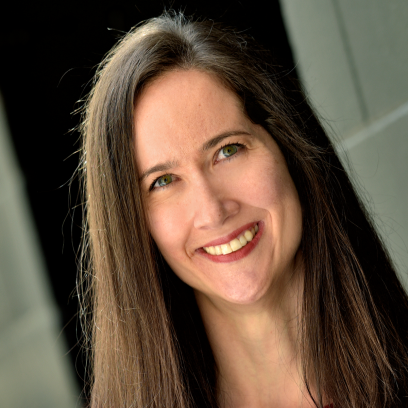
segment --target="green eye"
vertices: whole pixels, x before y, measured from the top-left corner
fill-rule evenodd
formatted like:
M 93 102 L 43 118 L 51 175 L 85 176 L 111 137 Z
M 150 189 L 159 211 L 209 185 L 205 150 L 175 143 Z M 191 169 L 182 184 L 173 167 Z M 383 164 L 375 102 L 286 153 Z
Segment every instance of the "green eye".
M 162 176 L 159 178 L 158 178 L 155 184 L 155 186 L 159 187 L 163 187 L 169 184 L 173 181 L 172 175 L 168 175 L 170 174 Z
M 237 145 L 227 145 L 221 149 L 222 154 L 226 157 L 229 157 L 237 153 L 238 149 Z

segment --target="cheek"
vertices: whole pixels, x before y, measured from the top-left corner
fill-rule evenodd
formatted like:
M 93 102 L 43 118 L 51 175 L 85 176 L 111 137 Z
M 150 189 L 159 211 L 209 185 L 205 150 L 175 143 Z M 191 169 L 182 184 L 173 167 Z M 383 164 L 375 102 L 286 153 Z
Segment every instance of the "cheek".
M 180 258 L 180 248 L 183 249 L 182 242 L 184 242 L 184 230 L 181 228 L 185 223 L 182 216 L 181 205 L 171 206 L 161 205 L 159 206 L 153 206 L 150 210 L 148 216 L 151 234 L 160 251 L 166 258 L 170 256 L 174 258 Z
M 267 210 L 272 219 L 272 226 L 274 233 L 280 235 L 283 246 L 298 246 L 300 240 L 302 228 L 302 211 L 297 191 L 284 161 L 278 161 L 273 158 L 267 156 L 255 162 L 248 170 L 247 176 L 241 185 L 240 196 L 245 197 L 245 201 L 251 206 Z
M 269 156 L 261 157 L 254 161 L 248 166 L 246 166 L 245 171 L 234 182 L 241 197 L 248 203 L 256 207 L 264 208 L 273 207 L 280 203 L 286 192 L 285 191 L 288 185 L 279 168 Z

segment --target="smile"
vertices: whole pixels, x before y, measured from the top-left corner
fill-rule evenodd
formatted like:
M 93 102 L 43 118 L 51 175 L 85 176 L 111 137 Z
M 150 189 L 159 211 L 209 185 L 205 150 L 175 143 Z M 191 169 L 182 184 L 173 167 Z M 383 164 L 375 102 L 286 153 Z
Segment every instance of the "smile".
M 218 256 L 221 255 L 226 255 L 239 250 L 253 240 L 259 229 L 258 224 L 255 225 L 255 226 L 242 232 L 239 236 L 226 243 L 221 245 L 217 245 L 213 246 L 203 247 L 204 251 L 209 254 Z
M 255 223 L 250 223 L 245 225 L 224 237 L 215 240 L 208 243 L 203 247 L 199 248 L 197 252 L 212 262 L 219 263 L 224 263 L 235 262 L 248 256 L 257 246 L 263 234 L 264 228 L 265 226 L 263 221 L 259 221 Z

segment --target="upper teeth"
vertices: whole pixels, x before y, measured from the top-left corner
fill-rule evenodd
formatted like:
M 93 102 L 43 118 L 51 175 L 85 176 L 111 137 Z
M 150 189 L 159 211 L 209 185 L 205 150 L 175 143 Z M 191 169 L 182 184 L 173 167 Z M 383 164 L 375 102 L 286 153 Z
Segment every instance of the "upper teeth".
M 204 247 L 203 248 L 206 252 L 212 255 L 225 255 L 236 251 L 240 249 L 253 239 L 259 229 L 257 224 L 253 227 L 245 231 L 240 235 L 236 238 L 232 240 L 228 243 L 216 246 Z

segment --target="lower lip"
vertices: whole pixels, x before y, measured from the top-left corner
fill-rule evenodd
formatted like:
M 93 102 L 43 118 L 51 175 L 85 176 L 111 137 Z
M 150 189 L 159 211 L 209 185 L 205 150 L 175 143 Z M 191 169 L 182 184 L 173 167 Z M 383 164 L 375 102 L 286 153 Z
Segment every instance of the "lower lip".
M 212 255 L 208 253 L 201 248 L 196 251 L 213 262 L 223 263 L 227 263 L 236 261 L 241 259 L 245 257 L 251 253 L 257 245 L 262 235 L 264 227 L 264 223 L 260 221 L 258 224 L 259 229 L 253 240 L 249 242 L 243 247 L 237 251 L 224 255 Z

